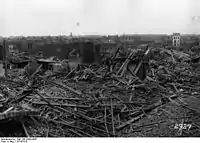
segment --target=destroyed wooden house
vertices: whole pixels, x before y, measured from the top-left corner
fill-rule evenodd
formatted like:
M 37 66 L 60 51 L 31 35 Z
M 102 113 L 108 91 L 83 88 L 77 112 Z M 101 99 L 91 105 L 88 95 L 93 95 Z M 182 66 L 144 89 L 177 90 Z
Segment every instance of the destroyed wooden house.
M 80 41 L 73 41 L 66 43 L 57 43 L 45 44 L 39 41 L 33 42 L 35 41 L 22 41 L 8 42 L 7 46 L 8 45 L 12 45 L 18 49 L 18 57 L 16 56 L 10 56 L 9 63 L 15 64 L 19 64 L 21 66 L 17 66 L 18 68 L 22 68 L 26 65 L 27 65 L 30 60 L 29 57 L 34 55 L 36 59 L 40 58 L 47 59 L 51 57 L 55 57 L 61 61 L 66 59 L 71 62 L 80 62 L 84 64 L 95 64 L 93 63 L 99 64 L 100 62 L 101 55 L 100 54 L 101 50 L 100 52 L 101 45 L 96 42 L 90 41 L 82 41 L 78 40 Z M 13 50 L 9 50 L 9 54 L 11 54 Z M 19 54 L 24 53 L 23 56 Z M 20 60 L 17 58 L 20 56 Z
M 17 65 L 18 68 L 22 68 L 26 65 L 27 65 L 30 60 L 31 62 L 30 56 L 34 56 L 37 59 L 48 59 L 51 57 L 56 57 L 59 61 L 68 60 L 68 62 L 76 63 L 89 64 L 100 64 L 101 62 L 102 56 L 112 56 L 113 52 L 114 54 L 119 47 L 120 49 L 120 53 L 122 53 L 121 57 L 122 56 L 127 54 L 128 48 L 136 49 L 139 45 L 143 44 L 147 44 L 153 41 L 145 40 L 139 41 L 136 37 L 136 40 L 132 43 L 128 43 L 122 42 L 124 43 L 109 42 L 111 41 L 105 42 L 98 42 L 97 40 L 91 39 L 93 40 L 89 40 L 78 38 L 67 41 L 63 42 L 54 42 L 46 43 L 45 41 L 37 40 L 18 40 L 8 41 L 7 46 L 11 45 L 15 47 L 15 51 L 18 51 L 18 56 L 13 57 L 13 56 L 9 57 L 9 63 L 16 65 Z M 9 53 L 14 50 L 9 49 Z
M 1 110 L 0 117 L 0 136 L 19 137 L 120 137 L 199 137 L 199 120 L 200 110 L 199 106 L 200 102 L 199 85 L 199 57 L 195 59 L 191 59 L 189 54 L 182 52 L 177 49 L 168 49 L 164 47 L 156 47 L 153 45 L 148 45 L 134 46 L 134 43 L 126 56 L 115 55 L 110 58 L 110 66 L 102 63 L 100 67 L 94 66 L 86 66 L 79 70 L 68 72 L 63 71 L 59 72 L 50 71 L 43 73 L 37 63 L 33 63 L 27 71 L 27 77 L 21 69 L 8 70 L 8 77 L 0 80 L 1 84 L 0 103 Z M 112 44 L 110 43 L 97 43 L 89 41 L 72 41 L 66 44 L 62 43 L 45 44 L 41 47 L 44 57 L 37 60 L 41 62 L 57 60 L 49 57 L 55 56 L 61 60 L 65 59 L 76 60 L 78 56 L 84 62 L 88 63 L 93 62 L 104 52 L 112 53 L 119 48 L 124 49 L 128 47 L 123 43 Z M 179 123 L 183 125 L 188 123 L 188 127 L 180 132 L 178 125 Z M 23 51 L 21 47 L 18 55 L 25 62 L 26 56 L 22 55 Z M 195 66 L 189 62 L 193 60 L 195 60 Z M 199 46 L 192 50 L 199 50 Z M 38 51 L 33 48 L 37 54 Z M 27 46 L 31 49 L 31 45 Z

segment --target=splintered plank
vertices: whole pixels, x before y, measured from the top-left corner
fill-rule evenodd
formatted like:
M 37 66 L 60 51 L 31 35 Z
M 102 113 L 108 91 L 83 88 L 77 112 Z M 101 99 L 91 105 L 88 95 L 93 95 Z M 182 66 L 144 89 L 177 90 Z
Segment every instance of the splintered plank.
M 0 120 L 3 120 L 12 118 L 16 118 L 26 116 L 31 116 L 36 115 L 39 113 L 35 111 L 10 111 L 5 113 L 0 113 Z
M 183 105 L 188 107 L 188 109 L 189 109 L 199 114 L 200 114 L 200 105 L 199 107 L 200 103 L 200 100 L 194 97 L 191 96 L 189 97 L 182 99 L 184 98 L 178 98 L 180 102 L 181 100 L 181 104 L 183 104 Z
M 68 90 L 78 95 L 82 95 L 82 93 L 81 92 L 70 87 L 66 85 L 61 84 L 63 83 L 55 82 L 50 81 L 52 82 L 48 81 L 49 84 L 52 84 L 66 90 Z
M 67 104 L 53 103 L 49 103 L 53 106 L 59 106 L 68 107 L 72 107 L 85 108 L 90 108 L 90 106 L 85 105 L 71 104 Z M 44 102 L 40 102 L 42 101 L 38 102 L 32 102 L 32 104 L 43 105 L 48 105 L 48 103 Z

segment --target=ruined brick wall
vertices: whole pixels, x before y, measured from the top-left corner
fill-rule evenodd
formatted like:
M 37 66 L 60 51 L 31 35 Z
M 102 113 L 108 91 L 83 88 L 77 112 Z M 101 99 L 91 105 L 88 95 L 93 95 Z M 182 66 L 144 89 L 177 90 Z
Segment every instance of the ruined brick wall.
M 93 45 L 94 47 L 93 43 L 88 43 L 90 42 L 86 43 L 80 43 L 82 44 L 80 56 L 81 56 L 82 62 L 87 63 L 93 63 L 91 62 L 95 61 L 94 51 L 93 50 Z
M 0 61 L 3 61 L 4 56 L 4 52 L 3 47 L 4 46 L 0 45 Z
M 99 44 L 95 44 L 91 42 L 83 42 L 85 43 L 81 43 L 80 50 L 80 54 L 81 62 L 88 64 L 96 63 L 100 63 L 100 51 L 101 45 Z
M 100 63 L 101 61 L 100 62 L 101 58 L 101 54 L 100 49 L 101 51 L 101 46 L 102 45 L 99 44 L 95 45 L 95 50 L 94 48 L 95 52 L 95 61 L 96 63 Z
M 47 58 L 54 56 L 58 57 L 60 60 L 63 60 L 67 58 L 68 57 L 67 55 L 69 50 L 69 46 L 71 45 L 65 44 L 44 44 L 46 45 L 42 46 L 43 51 L 43 55 L 46 59 Z

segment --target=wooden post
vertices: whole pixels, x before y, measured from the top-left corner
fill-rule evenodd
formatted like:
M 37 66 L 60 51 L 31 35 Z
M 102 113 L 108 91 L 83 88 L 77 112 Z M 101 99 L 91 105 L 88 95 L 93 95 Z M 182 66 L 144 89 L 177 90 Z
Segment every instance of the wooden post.
M 7 70 L 7 47 L 6 40 L 4 40 L 3 43 L 3 47 L 4 51 L 3 49 L 4 53 L 4 59 L 5 73 L 5 77 L 9 76 L 8 75 Z

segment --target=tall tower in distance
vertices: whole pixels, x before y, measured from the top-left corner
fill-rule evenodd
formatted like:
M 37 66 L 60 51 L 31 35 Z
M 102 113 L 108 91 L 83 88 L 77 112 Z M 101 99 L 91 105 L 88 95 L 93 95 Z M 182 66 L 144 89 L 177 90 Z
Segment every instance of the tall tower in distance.
M 181 40 L 181 36 L 180 33 L 173 33 L 172 39 L 172 43 L 174 47 L 180 47 Z
M 72 37 L 73 37 L 73 35 L 71 31 L 69 36 Z

